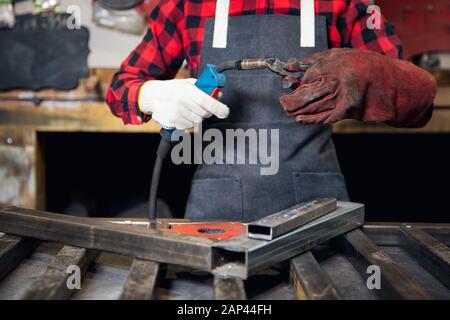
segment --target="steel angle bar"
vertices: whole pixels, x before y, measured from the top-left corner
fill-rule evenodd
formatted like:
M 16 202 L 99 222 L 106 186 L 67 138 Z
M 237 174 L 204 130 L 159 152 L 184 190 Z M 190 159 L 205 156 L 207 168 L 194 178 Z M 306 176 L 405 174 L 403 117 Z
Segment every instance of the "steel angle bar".
M 0 210 L 0 231 L 12 234 L 26 236 L 43 240 L 52 241 L 84 248 L 110 252 L 162 263 L 181 265 L 207 271 L 211 271 L 213 267 L 227 262 L 226 257 L 213 255 L 212 248 L 214 241 L 204 238 L 187 236 L 139 227 L 111 223 L 88 218 L 76 217 L 28 209 L 11 207 Z
M 412 225 L 405 224 L 400 227 L 400 230 L 404 238 L 404 245 L 406 249 L 418 262 L 421 265 L 448 288 L 450 288 L 450 249 L 444 244 L 423 230 Z
M 403 225 L 400 223 L 374 222 L 369 222 L 364 225 L 362 229 L 364 233 L 378 245 L 385 246 L 402 246 L 405 238 L 399 228 Z M 428 223 L 414 223 L 414 227 L 423 230 L 446 245 L 450 246 L 450 224 Z
M 364 207 L 362 204 L 347 202 L 337 202 L 337 209 L 315 220 L 273 240 L 269 241 L 248 238 L 245 234 L 238 236 L 226 241 L 218 242 L 214 247 L 217 254 L 230 262 L 214 268 L 213 273 L 218 275 L 234 277 L 239 277 L 245 279 L 254 274 L 277 263 L 291 258 L 311 249 L 317 245 L 346 232 L 361 226 L 364 222 Z
M 362 231 L 376 244 L 380 246 L 399 246 L 401 241 L 401 235 L 399 229 L 399 224 L 381 224 L 367 223 L 362 227 Z
M 213 281 L 214 289 L 214 296 L 216 300 L 246 300 L 246 294 L 244 284 L 242 279 L 238 278 L 229 278 L 225 277 L 215 276 Z
M 381 290 L 376 290 L 376 294 L 385 299 L 409 299 L 414 300 L 431 299 L 430 294 L 426 291 L 415 281 L 388 255 L 374 243 L 360 230 L 355 230 L 345 234 L 333 241 L 336 248 L 343 252 L 361 275 L 363 277 L 367 277 L 367 266 L 371 265 L 375 265 L 379 267 L 381 271 Z
M 131 267 L 129 273 L 128 277 L 124 286 L 120 298 L 122 300 L 150 300 L 154 298 L 155 294 L 158 277 L 160 273 L 160 264 L 156 262 L 138 259 L 134 259 Z
M 22 300 L 55 300 L 69 299 L 74 291 L 68 287 L 67 282 L 68 279 L 71 274 L 67 269 L 71 266 L 77 266 L 80 270 L 80 277 L 84 276 L 90 264 L 95 260 L 98 255 L 98 251 L 68 246 L 64 246 L 59 252 L 52 263 L 47 267 L 46 271 L 35 280 L 29 288 L 25 291 L 21 297 Z
M 312 221 L 336 209 L 337 207 L 337 201 L 333 198 L 327 198 L 323 199 L 319 199 L 299 204 L 287 209 L 250 223 L 247 225 L 248 237 L 250 238 L 266 240 L 272 240 L 278 237 Z
M 328 275 L 321 267 L 315 258 L 311 251 L 307 251 L 292 259 L 291 258 L 290 271 L 290 278 L 297 296 L 301 300 L 340 300 L 341 298 Z
M 0 237 L 0 280 L 2 279 L 10 272 L 24 259 L 34 251 L 40 242 L 34 239 L 17 237 L 12 235 L 5 234 Z

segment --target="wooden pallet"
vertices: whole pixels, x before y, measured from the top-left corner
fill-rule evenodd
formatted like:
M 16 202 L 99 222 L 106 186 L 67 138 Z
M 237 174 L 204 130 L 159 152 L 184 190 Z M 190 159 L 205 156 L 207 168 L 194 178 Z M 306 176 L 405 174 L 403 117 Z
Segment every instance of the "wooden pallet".
M 292 290 L 298 299 L 346 299 L 354 297 L 384 299 L 450 299 L 450 252 L 448 246 L 450 242 L 450 225 L 434 224 L 367 224 L 362 228 L 354 230 L 333 239 L 321 249 L 308 251 L 290 260 L 289 271 Z M 68 265 L 78 265 L 83 276 L 90 266 L 95 266 L 99 251 L 63 245 L 44 272 L 31 283 L 21 294 L 20 299 L 69 299 L 75 291 L 67 289 L 66 282 L 70 274 L 66 273 Z M 119 296 L 120 299 L 154 299 L 158 290 L 158 280 L 167 276 L 167 265 L 145 260 L 134 258 Z M 0 239 L 0 275 L 4 282 L 0 282 L 0 292 L 10 273 L 21 263 L 26 263 L 27 258 L 39 244 L 38 240 L 7 235 L 3 235 Z M 212 280 L 214 299 L 245 299 L 255 283 L 265 278 L 268 282 L 272 281 L 269 275 L 256 275 L 257 280 L 250 278 L 245 281 L 241 279 L 216 276 Z M 362 286 L 350 285 L 354 280 L 342 278 L 351 270 L 360 273 L 360 285 L 368 278 L 367 265 L 378 265 L 381 271 L 381 289 L 371 291 Z M 406 263 L 395 255 L 391 256 L 389 252 L 395 252 L 394 248 L 402 248 L 412 262 Z M 336 265 L 330 270 L 329 261 L 342 257 L 347 267 L 343 268 Z M 326 258 L 322 257 L 323 248 L 333 253 Z M 284 299 L 291 296 L 281 294 L 272 298 Z M 261 294 L 250 293 L 250 298 L 261 297 Z

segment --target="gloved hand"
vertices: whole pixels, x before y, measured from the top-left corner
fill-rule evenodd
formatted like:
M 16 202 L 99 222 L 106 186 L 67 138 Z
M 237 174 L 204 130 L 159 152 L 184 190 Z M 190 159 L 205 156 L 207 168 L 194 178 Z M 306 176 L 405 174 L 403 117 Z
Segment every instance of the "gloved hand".
M 436 81 L 428 72 L 408 62 L 388 57 L 372 51 L 364 51 L 344 48 L 328 50 L 314 54 L 300 61 L 289 62 L 290 71 L 302 71 L 301 64 L 306 64 L 310 65 L 301 81 L 301 85 L 291 94 L 285 95 L 280 98 L 280 102 L 288 115 L 295 118 L 297 122 L 304 124 L 330 124 L 348 118 L 364 121 L 377 122 L 385 122 L 393 126 L 418 127 L 425 125 L 431 117 L 433 100 L 437 89 Z
M 166 128 L 187 129 L 194 127 L 194 124 L 201 123 L 203 119 L 210 117 L 214 115 L 221 119 L 229 117 L 229 108 L 225 105 L 202 91 L 195 86 L 196 79 L 190 79 L 158 80 L 151 80 L 146 82 L 141 86 L 139 94 L 138 104 L 141 111 L 147 114 L 151 114 L 153 119 Z

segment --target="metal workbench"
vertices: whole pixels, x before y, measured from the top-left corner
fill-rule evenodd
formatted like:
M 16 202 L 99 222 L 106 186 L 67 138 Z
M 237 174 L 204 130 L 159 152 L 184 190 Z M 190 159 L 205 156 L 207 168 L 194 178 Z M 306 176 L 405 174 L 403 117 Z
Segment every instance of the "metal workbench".
M 285 259 L 279 258 L 281 262 L 255 268 L 261 261 L 261 255 L 246 260 L 248 274 L 232 274 L 226 277 L 208 267 L 211 262 L 206 258 L 210 249 L 208 241 L 200 241 L 201 254 L 206 254 L 204 260 L 178 261 L 191 267 L 164 263 L 165 255 L 153 256 L 158 262 L 147 260 L 149 256 L 138 258 L 131 244 L 121 245 L 129 249 L 128 257 L 112 253 L 121 248 L 109 248 L 109 252 L 92 250 L 102 248 L 101 239 L 93 235 L 102 234 L 101 227 L 110 228 L 111 223 L 100 221 L 85 231 L 93 237 L 83 238 L 83 242 L 88 248 L 73 247 L 77 239 L 69 232 L 50 229 L 52 236 L 44 235 L 45 230 L 39 228 L 39 220 L 50 218 L 43 213 L 24 212 L 16 208 L 2 209 L 1 226 L 18 234 L 30 228 L 42 231 L 32 236 L 46 240 L 60 239 L 66 245 L 6 234 L 0 237 L 0 299 L 214 299 L 424 299 L 450 299 L 450 252 L 448 248 L 450 241 L 450 225 L 438 224 L 359 224 L 361 216 L 356 205 L 347 214 L 340 203 L 338 212 L 323 218 L 324 229 L 317 229 L 318 224 L 305 225 L 301 237 L 296 238 L 294 233 L 288 233 L 289 237 L 297 242 L 293 256 L 284 251 Z M 67 290 L 67 265 L 80 265 L 82 276 L 81 290 Z M 370 265 L 380 267 L 381 289 L 367 287 L 367 279 L 371 276 Z M 83 219 L 69 217 L 60 223 L 73 225 L 83 233 Z M 346 233 L 336 236 L 331 226 L 327 221 L 337 223 L 343 228 L 348 227 Z M 140 236 L 155 241 L 151 231 L 143 231 Z M 127 233 L 129 229 L 121 227 L 112 227 L 113 232 Z M 35 220 L 36 224 L 27 227 L 27 219 Z M 167 247 L 171 243 L 165 242 L 166 250 L 178 250 Z M 14 221 L 8 220 L 8 216 L 15 217 Z M 315 239 L 313 244 L 309 245 L 311 239 Z M 190 252 L 195 258 L 197 252 Z

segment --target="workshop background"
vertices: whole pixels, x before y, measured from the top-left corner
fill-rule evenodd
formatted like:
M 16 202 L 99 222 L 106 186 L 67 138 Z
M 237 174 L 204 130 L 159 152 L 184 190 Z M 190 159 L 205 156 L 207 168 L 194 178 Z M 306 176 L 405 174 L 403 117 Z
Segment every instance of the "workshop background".
M 145 31 L 148 14 L 158 0 L 122 1 L 124 8 L 116 8 L 117 1 L 96 0 L 15 1 L 15 25 L 8 13 L 11 8 L 7 1 L 0 1 L 0 179 L 0 203 L 75 215 L 97 217 L 144 217 L 156 147 L 159 140 L 159 127 L 152 122 L 142 126 L 124 126 L 121 120 L 113 116 L 104 100 L 105 93 L 114 72 L 122 61 L 141 39 Z M 375 1 L 389 21 L 393 23 L 404 45 L 404 56 L 432 72 L 439 84 L 433 118 L 426 127 L 419 129 L 397 129 L 386 126 L 346 121 L 333 125 L 334 140 L 352 201 L 364 203 L 366 207 L 366 221 L 450 222 L 447 207 L 450 173 L 450 0 L 383 0 Z M 194 167 L 186 165 L 177 166 L 168 164 L 164 170 L 161 187 L 160 215 L 178 217 L 183 215 Z M 48 41 L 68 22 L 77 24 L 70 17 L 80 17 L 82 27 L 59 41 Z M 59 19 L 48 17 L 51 10 L 72 13 Z M 77 59 L 69 59 L 64 55 L 78 49 Z M 21 74 L 21 70 L 37 70 L 36 74 Z M 186 76 L 181 69 L 179 77 Z

